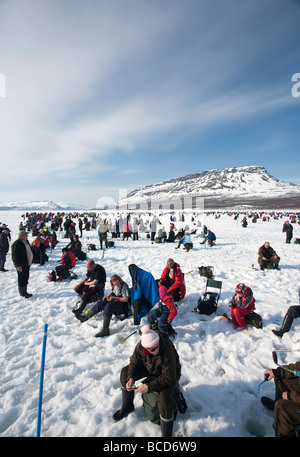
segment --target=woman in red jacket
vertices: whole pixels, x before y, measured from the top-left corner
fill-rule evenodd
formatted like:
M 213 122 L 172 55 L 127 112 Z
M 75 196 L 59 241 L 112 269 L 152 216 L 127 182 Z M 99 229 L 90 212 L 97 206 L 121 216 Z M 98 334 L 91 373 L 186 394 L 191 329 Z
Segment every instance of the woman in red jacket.
M 164 285 L 167 289 L 169 293 L 171 293 L 175 302 L 182 300 L 185 296 L 186 290 L 184 279 L 184 275 L 181 270 L 179 265 L 172 259 L 168 259 L 167 264 L 165 268 L 162 273 L 160 280 L 158 281 L 158 285 Z

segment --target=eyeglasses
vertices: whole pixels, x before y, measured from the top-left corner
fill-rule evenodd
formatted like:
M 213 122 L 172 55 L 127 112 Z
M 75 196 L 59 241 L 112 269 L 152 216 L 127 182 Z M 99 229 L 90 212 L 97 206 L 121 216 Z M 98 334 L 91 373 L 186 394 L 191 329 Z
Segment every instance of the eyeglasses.
M 159 345 L 156 346 L 152 348 L 147 348 L 148 351 L 151 352 L 151 353 L 156 351 L 159 347 Z

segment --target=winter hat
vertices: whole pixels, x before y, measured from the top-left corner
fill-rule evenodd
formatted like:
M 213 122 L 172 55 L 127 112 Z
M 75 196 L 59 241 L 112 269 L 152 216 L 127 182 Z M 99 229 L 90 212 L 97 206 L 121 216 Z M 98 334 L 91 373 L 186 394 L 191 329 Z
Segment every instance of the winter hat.
M 157 333 L 150 329 L 151 328 L 147 325 L 146 325 L 141 328 L 142 337 L 141 338 L 141 345 L 145 348 L 151 348 L 156 346 L 159 342 L 159 336 Z
M 235 290 L 236 294 L 242 294 L 244 295 L 246 291 L 246 287 L 243 283 L 239 283 L 236 287 Z
M 19 236 L 28 235 L 28 233 L 26 231 L 22 230 L 19 231 Z
M 170 294 L 165 286 L 161 285 L 159 287 L 159 294 L 161 299 L 163 300 L 168 299 L 172 299 L 172 294 Z

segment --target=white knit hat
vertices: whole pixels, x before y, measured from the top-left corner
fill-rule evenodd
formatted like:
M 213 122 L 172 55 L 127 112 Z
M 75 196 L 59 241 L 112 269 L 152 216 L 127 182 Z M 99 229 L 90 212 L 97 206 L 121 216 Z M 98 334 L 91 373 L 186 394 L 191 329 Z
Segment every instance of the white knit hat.
M 159 342 L 159 336 L 157 333 L 150 329 L 151 328 L 147 325 L 146 325 L 141 328 L 142 337 L 141 338 L 141 345 L 145 348 L 151 348 L 156 346 Z

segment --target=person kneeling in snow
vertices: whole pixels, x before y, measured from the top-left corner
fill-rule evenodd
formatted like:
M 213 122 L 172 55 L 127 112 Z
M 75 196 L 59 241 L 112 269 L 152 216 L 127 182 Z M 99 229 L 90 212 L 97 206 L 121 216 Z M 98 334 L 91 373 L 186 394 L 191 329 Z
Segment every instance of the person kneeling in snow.
M 113 414 L 113 419 L 118 421 L 124 418 L 130 413 L 134 411 L 134 392 L 142 394 L 150 392 L 157 392 L 157 403 L 160 416 L 160 422 L 161 432 L 163 437 L 171 437 L 173 428 L 174 412 L 173 396 L 181 375 L 181 367 L 178 354 L 171 340 L 164 334 L 158 331 L 152 330 L 146 325 L 141 328 L 142 337 L 140 341 L 136 346 L 133 354 L 130 358 L 130 363 L 121 370 L 120 378 L 122 389 L 122 405 L 120 409 Z M 135 381 L 146 377 L 138 387 L 135 386 Z
M 235 328 L 240 329 L 244 329 L 246 326 L 245 315 L 252 313 L 255 309 L 255 300 L 253 296 L 252 290 L 247 286 L 241 283 L 236 286 L 235 294 L 232 298 L 229 304 L 229 307 L 231 315 L 231 319 L 228 320 L 233 323 Z
M 69 275 L 68 274 L 69 270 L 74 267 L 76 263 L 76 259 L 74 255 L 70 250 L 66 247 L 62 249 L 62 256 L 60 265 L 57 266 L 48 276 L 49 281 L 60 281 Z
M 158 319 L 158 330 L 167 334 L 168 334 L 168 323 L 171 323 L 177 314 L 177 309 L 174 303 L 172 294 L 168 292 L 166 287 L 160 284 L 159 289 L 159 294 L 161 299 L 150 311 L 147 316 L 149 324 L 152 326 Z

